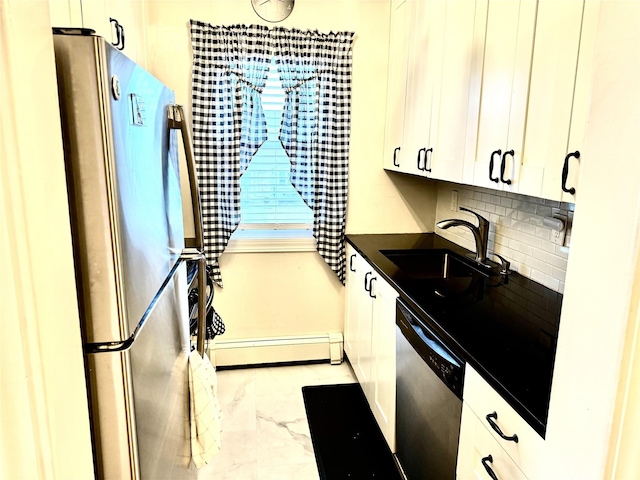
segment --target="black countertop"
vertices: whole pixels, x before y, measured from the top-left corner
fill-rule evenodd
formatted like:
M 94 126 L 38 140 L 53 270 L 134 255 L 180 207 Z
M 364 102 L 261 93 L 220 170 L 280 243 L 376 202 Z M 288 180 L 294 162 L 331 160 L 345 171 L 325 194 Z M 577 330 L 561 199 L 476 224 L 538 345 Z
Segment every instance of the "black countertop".
M 447 249 L 463 257 L 471 252 L 435 234 L 379 234 L 347 235 L 347 240 L 425 321 L 435 328 L 445 342 L 474 368 L 541 436 L 545 435 L 553 368 L 562 300 L 562 295 L 514 272 L 507 277 L 478 275 L 449 279 L 419 278 L 408 274 L 389 260 L 381 251 L 413 249 Z

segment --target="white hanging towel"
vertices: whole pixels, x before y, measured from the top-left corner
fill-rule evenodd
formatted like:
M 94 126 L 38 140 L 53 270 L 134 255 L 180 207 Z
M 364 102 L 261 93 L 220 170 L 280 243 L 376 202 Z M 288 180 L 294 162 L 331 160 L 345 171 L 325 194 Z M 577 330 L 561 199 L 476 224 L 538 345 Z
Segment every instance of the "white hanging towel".
M 197 468 L 204 466 L 218 453 L 221 447 L 222 419 L 223 415 L 217 397 L 217 388 L 216 371 L 205 353 L 203 357 L 195 350 L 189 355 L 190 426 L 191 448 L 192 460 Z

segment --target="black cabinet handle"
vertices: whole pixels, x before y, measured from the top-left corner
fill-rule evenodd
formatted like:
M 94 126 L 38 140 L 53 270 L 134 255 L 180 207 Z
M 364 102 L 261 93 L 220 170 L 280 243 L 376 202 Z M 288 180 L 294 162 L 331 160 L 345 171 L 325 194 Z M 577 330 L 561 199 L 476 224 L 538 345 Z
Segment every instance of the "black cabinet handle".
M 116 33 L 116 42 L 111 44 L 119 50 L 123 50 L 125 47 L 125 40 L 124 27 L 119 23 L 117 19 L 113 18 L 109 18 L 110 21 L 114 26 Z
M 426 169 L 426 148 L 421 148 L 420 150 L 419 148 L 417 159 L 417 169 L 423 171 Z M 421 152 L 425 151 L 425 168 L 421 168 L 420 165 Z
M 395 167 L 399 167 L 400 166 L 399 162 L 396 161 L 397 152 L 401 150 L 401 148 L 400 147 L 396 147 L 394 150 L 393 155 L 393 164 Z
M 369 290 L 368 290 L 370 298 L 376 298 L 376 296 L 377 295 L 373 294 L 373 282 L 376 281 L 377 281 L 377 277 L 372 277 L 369 283 Z
M 505 180 L 504 176 L 506 168 L 506 155 L 510 155 L 514 157 L 514 149 L 507 151 L 506 150 L 502 156 L 501 166 L 500 173 L 500 180 L 504 183 L 508 185 L 511 185 L 512 181 L 509 179 Z
M 370 293 L 370 281 L 369 284 L 369 288 L 367 287 L 368 279 L 369 276 L 372 275 L 373 272 L 368 272 L 365 274 L 364 281 L 364 290 Z
M 506 436 L 502 431 L 495 421 L 498 417 L 497 412 L 494 412 L 486 415 L 486 419 L 494 431 L 503 439 L 508 441 L 512 441 L 518 444 L 518 438 L 516 434 L 514 434 L 511 436 Z
M 487 456 L 481 459 L 482 464 L 484 467 L 487 473 L 492 479 L 493 480 L 498 480 L 498 478 L 494 472 L 489 464 L 493 462 L 492 454 Z
M 430 172 L 432 171 L 430 167 L 431 162 L 429 162 L 429 168 L 427 168 L 427 160 L 429 157 L 429 152 L 431 152 L 431 158 L 433 155 L 433 148 L 429 148 L 425 150 L 425 170 L 423 171 Z
M 562 173 L 562 190 L 573 195 L 574 195 L 576 191 L 574 187 L 567 188 L 566 184 L 568 175 L 569 165 L 569 159 L 574 156 L 576 159 L 580 159 L 580 154 L 579 150 L 574 152 L 570 153 L 565 157 Z
M 353 268 L 353 260 L 355 259 L 356 255 L 357 254 L 352 254 L 350 257 L 349 263 L 349 267 L 350 271 L 355 272 L 356 270 L 357 269 Z
M 496 183 L 500 182 L 499 181 L 499 179 L 496 175 L 495 179 L 492 175 L 494 166 L 494 157 L 497 153 L 498 156 L 500 156 L 502 152 L 500 149 L 491 153 L 490 159 L 489 170 L 489 176 L 490 180 Z

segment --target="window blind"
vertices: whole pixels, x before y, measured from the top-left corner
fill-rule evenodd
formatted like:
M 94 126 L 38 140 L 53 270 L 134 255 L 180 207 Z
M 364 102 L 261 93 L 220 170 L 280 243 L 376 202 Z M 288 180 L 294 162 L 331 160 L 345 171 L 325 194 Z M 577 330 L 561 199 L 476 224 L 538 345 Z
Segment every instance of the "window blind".
M 273 59 L 261 98 L 269 137 L 257 151 L 240 181 L 241 193 L 241 222 L 238 230 L 259 229 L 269 230 L 288 229 L 312 229 L 313 214 L 292 185 L 290 181 L 290 162 L 278 138 L 285 95 L 280 82 Z

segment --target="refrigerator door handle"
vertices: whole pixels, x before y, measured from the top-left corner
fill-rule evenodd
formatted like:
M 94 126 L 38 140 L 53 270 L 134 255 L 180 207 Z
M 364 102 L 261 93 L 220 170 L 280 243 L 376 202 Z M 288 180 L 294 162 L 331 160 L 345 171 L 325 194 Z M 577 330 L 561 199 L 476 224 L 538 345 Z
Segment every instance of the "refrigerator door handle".
M 179 129 L 181 133 L 185 152 L 187 172 L 188 172 L 195 232 L 195 246 L 200 252 L 204 252 L 203 225 L 202 219 L 200 198 L 192 139 L 188 120 L 182 105 L 170 105 L 168 109 L 168 125 L 170 129 Z M 201 293 L 198 298 L 197 349 L 200 355 L 204 355 L 204 348 L 205 344 L 207 304 L 205 295 Z M 198 263 L 198 292 L 206 292 L 206 258 L 203 254 Z M 212 288 L 209 303 L 211 303 L 214 293 Z
M 187 248 L 182 251 L 180 256 L 174 264 L 144 313 L 133 332 L 126 340 L 119 341 L 87 343 L 83 346 L 85 354 L 90 354 L 110 352 L 119 352 L 128 350 L 133 344 L 145 325 L 148 319 L 165 290 L 177 271 L 179 267 L 184 261 L 191 260 L 201 260 L 205 257 L 203 253 L 195 249 L 189 249 Z

